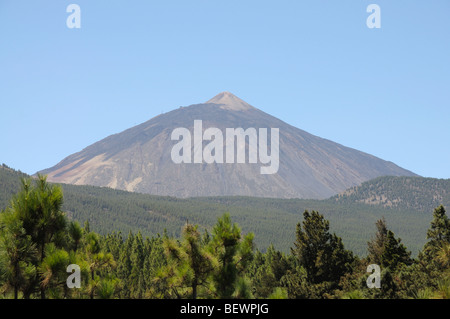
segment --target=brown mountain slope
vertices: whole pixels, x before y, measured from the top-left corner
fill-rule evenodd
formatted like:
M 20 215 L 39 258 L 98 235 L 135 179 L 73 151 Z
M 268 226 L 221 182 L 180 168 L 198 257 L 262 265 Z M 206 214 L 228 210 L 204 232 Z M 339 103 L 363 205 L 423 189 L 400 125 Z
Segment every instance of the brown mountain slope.
M 108 137 L 66 158 L 54 167 L 41 171 L 50 181 L 73 184 L 86 184 L 160 195 L 168 195 L 180 197 L 226 195 L 240 195 L 264 197 L 293 198 L 326 198 L 373 178 L 386 175 L 399 176 L 415 176 L 415 174 L 396 165 L 373 156 L 309 134 L 257 109 L 228 92 L 223 92 L 205 103 L 183 107 L 155 117 L 148 121 L 117 134 Z M 261 163 L 251 164 L 225 164 L 187 163 L 175 164 L 171 157 L 172 147 L 179 142 L 171 140 L 171 133 L 176 128 L 186 128 L 193 132 L 194 120 L 202 120 L 204 130 L 210 127 L 218 128 L 225 134 L 226 128 L 268 128 L 279 128 L 279 168 L 276 174 L 260 175 Z M 203 147 L 210 142 L 204 141 Z

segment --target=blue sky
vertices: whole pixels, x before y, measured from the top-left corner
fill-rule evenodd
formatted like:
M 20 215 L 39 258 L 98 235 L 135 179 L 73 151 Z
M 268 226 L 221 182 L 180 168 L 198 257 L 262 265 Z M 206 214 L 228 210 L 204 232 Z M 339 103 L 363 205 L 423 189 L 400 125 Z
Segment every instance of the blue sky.
M 38 1 L 0 0 L 0 162 L 29 173 L 53 166 L 65 157 L 111 134 L 117 133 L 177 107 L 207 101 L 221 91 L 229 91 L 256 107 L 306 131 L 393 162 L 422 176 L 450 179 L 450 22 L 450 0 L 416 1 L 347 0 L 271 1 L 236 0 L 124 1 L 78 0 Z M 68 29 L 66 7 L 73 2 L 81 7 L 81 29 Z M 366 7 L 373 2 L 381 7 L 381 29 L 368 29 Z

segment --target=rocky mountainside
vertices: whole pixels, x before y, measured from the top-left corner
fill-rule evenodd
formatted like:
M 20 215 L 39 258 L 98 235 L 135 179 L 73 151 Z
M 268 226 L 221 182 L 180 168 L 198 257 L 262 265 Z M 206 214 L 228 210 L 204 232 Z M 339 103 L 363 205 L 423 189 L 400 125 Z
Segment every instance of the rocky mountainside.
M 292 126 L 250 105 L 228 92 L 223 92 L 206 102 L 176 109 L 172 111 L 155 117 L 146 122 L 92 144 L 81 151 L 67 157 L 55 166 L 39 172 L 48 175 L 48 181 L 71 184 L 102 186 L 144 193 L 182 197 L 235 195 L 284 198 L 304 198 L 319 199 L 329 197 L 368 180 L 381 176 L 415 176 L 415 174 L 392 163 L 313 135 Z M 171 150 L 179 141 L 171 139 L 172 132 L 177 128 L 187 128 L 192 134 L 191 152 L 194 158 L 197 151 L 195 139 L 194 120 L 201 120 L 203 133 L 207 128 L 216 128 L 225 134 L 227 128 L 255 128 L 257 133 L 260 128 L 266 128 L 272 137 L 271 129 L 279 128 L 279 167 L 275 174 L 261 174 L 260 168 L 265 165 L 260 162 L 249 163 L 250 138 L 246 139 L 245 149 L 247 155 L 245 163 L 207 163 L 203 161 L 199 163 L 174 163 Z M 205 147 L 210 141 L 205 140 L 201 146 Z M 272 148 L 268 137 L 269 153 Z M 227 157 L 224 150 L 223 158 Z

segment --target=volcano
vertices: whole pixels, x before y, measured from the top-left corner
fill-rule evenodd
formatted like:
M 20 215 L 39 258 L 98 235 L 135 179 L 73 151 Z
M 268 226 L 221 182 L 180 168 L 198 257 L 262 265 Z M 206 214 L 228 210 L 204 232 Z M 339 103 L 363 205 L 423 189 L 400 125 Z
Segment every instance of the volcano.
M 313 135 L 290 125 L 260 110 L 228 92 L 222 92 L 206 102 L 178 108 L 155 117 L 141 124 L 114 135 L 107 137 L 64 159 L 57 165 L 39 172 L 48 175 L 48 181 L 60 183 L 101 186 L 142 193 L 180 197 L 217 196 L 228 196 L 233 195 L 280 198 L 299 198 L 322 199 L 332 196 L 371 179 L 382 176 L 417 176 L 417 175 L 392 163 L 368 154 Z M 194 122 L 201 120 L 203 133 L 210 127 L 225 132 L 227 128 L 240 128 L 244 130 L 279 129 L 279 147 L 278 151 L 279 167 L 274 174 L 260 174 L 261 163 L 249 162 L 251 145 L 249 136 L 245 141 L 244 146 L 248 161 L 223 162 L 174 162 L 171 151 L 178 142 L 172 138 L 172 132 L 178 128 L 184 128 L 190 132 L 194 132 Z M 192 154 L 196 153 L 194 138 L 192 136 Z M 208 142 L 202 141 L 203 148 Z

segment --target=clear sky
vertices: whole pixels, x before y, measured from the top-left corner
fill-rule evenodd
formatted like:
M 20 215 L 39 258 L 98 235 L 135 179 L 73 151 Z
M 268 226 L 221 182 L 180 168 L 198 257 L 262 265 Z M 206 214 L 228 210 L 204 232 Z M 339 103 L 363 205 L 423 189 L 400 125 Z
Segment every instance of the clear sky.
M 27 174 L 55 165 L 64 158 L 107 136 L 141 123 L 157 115 L 179 107 L 206 101 L 222 91 L 229 91 L 256 107 L 310 133 L 377 156 L 426 177 L 450 178 L 450 0 L 417 1 L 413 0 L 335 0 L 274 0 L 176 0 L 168 1 L 56 0 L 42 1 L 0 0 L 0 161 Z M 68 29 L 66 7 L 73 2 L 81 7 L 81 29 Z M 366 7 L 373 2 L 381 7 L 381 29 L 368 29 Z

